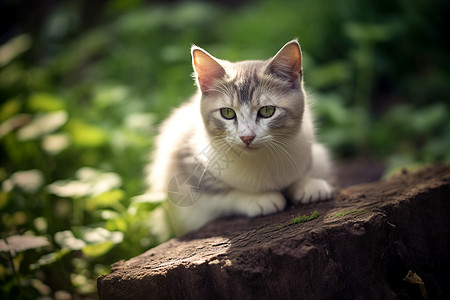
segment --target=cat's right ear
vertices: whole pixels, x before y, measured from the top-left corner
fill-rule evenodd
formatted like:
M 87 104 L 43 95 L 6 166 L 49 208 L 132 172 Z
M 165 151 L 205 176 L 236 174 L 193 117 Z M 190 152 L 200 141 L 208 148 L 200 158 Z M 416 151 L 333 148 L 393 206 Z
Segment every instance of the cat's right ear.
M 271 59 L 267 68 L 266 72 L 270 73 L 287 82 L 291 83 L 293 88 L 298 88 L 300 85 L 300 80 L 302 76 L 302 56 L 300 46 L 297 40 L 292 40 L 283 46 L 281 50 Z
M 196 81 L 202 92 L 202 93 L 206 93 L 214 87 L 214 84 L 225 76 L 225 70 L 215 58 L 204 50 L 196 46 L 192 46 L 191 51 L 193 67 L 195 72 Z

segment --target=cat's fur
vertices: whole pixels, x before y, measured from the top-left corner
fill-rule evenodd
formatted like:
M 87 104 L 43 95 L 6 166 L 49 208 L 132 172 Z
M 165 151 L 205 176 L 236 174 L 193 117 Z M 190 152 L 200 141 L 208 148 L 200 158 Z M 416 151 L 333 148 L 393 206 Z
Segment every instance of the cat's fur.
M 332 188 L 325 180 L 329 176 L 331 165 L 326 149 L 315 141 L 313 121 L 303 86 L 301 47 L 295 39 L 285 45 L 273 58 L 265 61 L 243 61 L 233 63 L 215 58 L 201 48 L 193 46 L 191 51 L 198 93 L 188 102 L 173 112 L 161 128 L 161 132 L 156 141 L 156 148 L 148 180 L 151 188 L 150 193 L 163 193 L 173 200 L 169 206 L 171 220 L 178 234 L 198 228 L 209 221 L 222 216 L 243 215 L 251 217 L 273 213 L 284 209 L 288 199 L 294 203 L 309 203 L 331 198 Z M 261 107 L 275 107 L 274 114 L 267 118 L 258 113 Z M 235 118 L 227 119 L 221 115 L 221 108 L 231 108 L 235 113 Z M 174 183 L 180 184 L 186 179 L 188 183 L 173 195 Z M 179 193 L 192 203 L 173 204 L 181 199 Z

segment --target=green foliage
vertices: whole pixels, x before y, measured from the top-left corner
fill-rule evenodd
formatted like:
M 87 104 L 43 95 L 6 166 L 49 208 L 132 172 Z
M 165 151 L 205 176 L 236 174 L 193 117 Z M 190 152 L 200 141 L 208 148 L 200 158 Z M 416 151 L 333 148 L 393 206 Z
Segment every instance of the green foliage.
M 292 225 L 297 224 L 302 224 L 309 221 L 316 219 L 319 215 L 318 211 L 316 210 L 309 216 L 305 215 L 296 217 L 290 220 L 290 224 Z
M 289 39 L 298 37 L 302 47 L 305 84 L 314 103 L 319 129 L 319 139 L 327 144 L 338 159 L 358 155 L 386 161 L 390 171 L 408 165 L 418 165 L 429 162 L 450 161 L 449 84 L 449 57 L 445 42 L 445 1 L 377 1 L 373 2 L 309 0 L 261 1 L 234 7 L 223 7 L 217 3 L 183 2 L 176 4 L 146 4 L 139 0 L 132 1 L 114 0 L 106 3 L 102 11 L 103 21 L 92 27 L 82 23 L 81 2 L 68 0 L 56 6 L 43 21 L 42 25 L 0 44 L 0 182 L 0 231 L 3 242 L 19 237 L 29 241 L 36 239 L 49 241 L 45 246 L 0 248 L 0 298 L 34 299 L 40 296 L 56 297 L 56 293 L 67 293 L 95 299 L 95 277 L 109 271 L 110 263 L 138 255 L 161 241 L 163 237 L 153 233 L 154 214 L 161 203 L 138 197 L 144 190 L 143 178 L 157 125 L 179 104 L 194 92 L 189 48 L 192 43 L 204 47 L 216 56 L 230 60 L 265 59 L 271 56 Z

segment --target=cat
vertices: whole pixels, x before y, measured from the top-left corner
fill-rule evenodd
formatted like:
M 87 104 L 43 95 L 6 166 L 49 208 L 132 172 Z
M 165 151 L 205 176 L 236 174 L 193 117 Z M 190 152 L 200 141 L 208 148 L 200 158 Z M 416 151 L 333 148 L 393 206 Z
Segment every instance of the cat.
M 331 171 L 331 161 L 325 147 L 315 141 L 313 121 L 303 85 L 302 58 L 300 46 L 297 40 L 292 40 L 283 46 L 273 58 L 263 61 L 251 61 L 231 62 L 216 58 L 197 46 L 192 46 L 191 51 L 195 79 L 198 91 L 189 101 L 174 111 L 161 127 L 147 181 L 150 186 L 149 193 L 168 197 L 171 204 L 167 205 L 172 225 L 177 235 L 197 229 L 208 222 L 222 216 L 241 215 L 252 217 L 280 212 L 286 207 L 288 199 L 295 204 L 304 204 L 330 199 L 334 188 L 327 182 Z

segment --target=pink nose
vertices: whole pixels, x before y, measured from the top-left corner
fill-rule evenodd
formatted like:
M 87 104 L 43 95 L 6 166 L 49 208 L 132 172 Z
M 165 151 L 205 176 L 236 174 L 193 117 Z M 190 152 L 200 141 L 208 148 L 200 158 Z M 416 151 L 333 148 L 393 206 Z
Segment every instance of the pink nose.
M 241 139 L 248 147 L 249 145 L 253 140 L 256 137 L 254 136 L 240 136 Z

